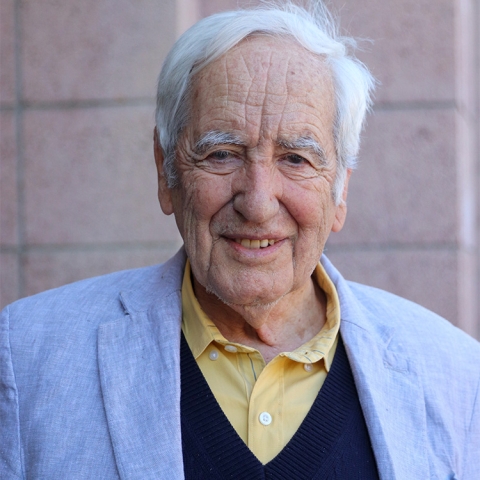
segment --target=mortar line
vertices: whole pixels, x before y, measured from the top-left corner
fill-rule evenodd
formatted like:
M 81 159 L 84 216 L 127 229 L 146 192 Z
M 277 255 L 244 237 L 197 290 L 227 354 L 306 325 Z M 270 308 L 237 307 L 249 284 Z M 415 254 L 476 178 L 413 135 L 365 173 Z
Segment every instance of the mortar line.
M 23 101 L 23 108 L 27 110 L 43 111 L 46 110 L 60 110 L 81 109 L 104 108 L 140 107 L 155 107 L 155 97 L 133 97 L 131 98 L 107 99 L 85 99 L 79 100 L 75 99 L 44 101 Z
M 22 32 L 21 23 L 21 9 L 20 0 L 15 0 L 14 7 L 14 44 L 15 66 L 15 132 L 16 154 L 16 171 L 17 177 L 16 181 L 17 197 L 17 240 L 18 248 L 17 261 L 18 283 L 18 296 L 21 297 L 25 296 L 25 211 L 25 206 L 24 149 L 23 142 L 24 138 L 23 119 L 23 75 L 21 64 L 21 36 Z
M 440 110 L 456 109 L 457 105 L 455 99 L 443 100 L 439 101 L 433 100 L 403 101 L 386 101 L 384 102 L 380 101 L 374 104 L 373 111 L 397 111 Z

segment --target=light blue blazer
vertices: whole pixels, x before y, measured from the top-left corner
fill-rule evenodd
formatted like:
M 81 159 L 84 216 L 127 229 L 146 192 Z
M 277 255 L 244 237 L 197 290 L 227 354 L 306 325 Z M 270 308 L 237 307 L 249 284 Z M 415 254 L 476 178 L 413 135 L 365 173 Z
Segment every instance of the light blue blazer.
M 0 334 L 0 474 L 1 480 L 22 479 L 70 480 L 149 479 L 183 479 L 180 419 L 179 341 L 181 318 L 181 287 L 185 258 L 182 250 L 164 265 L 122 272 L 80 282 L 21 300 L 3 310 Z M 371 438 L 381 478 L 406 480 L 453 479 L 480 480 L 480 344 L 431 312 L 388 293 L 345 281 L 324 256 L 322 262 L 337 288 L 341 304 L 341 330 Z

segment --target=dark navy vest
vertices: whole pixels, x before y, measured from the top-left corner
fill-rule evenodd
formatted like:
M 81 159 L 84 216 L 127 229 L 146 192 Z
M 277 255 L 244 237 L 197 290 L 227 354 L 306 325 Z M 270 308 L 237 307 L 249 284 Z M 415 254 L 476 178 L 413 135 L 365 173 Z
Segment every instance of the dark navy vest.
M 265 465 L 258 460 L 238 435 L 221 409 L 198 366 L 182 333 L 181 348 L 181 407 L 182 441 L 185 478 L 189 480 L 217 480 L 221 479 L 246 480 L 280 479 L 291 480 L 379 480 L 377 468 L 368 432 L 344 346 L 340 337 L 331 368 L 321 389 L 312 407 L 294 436 L 277 456 Z

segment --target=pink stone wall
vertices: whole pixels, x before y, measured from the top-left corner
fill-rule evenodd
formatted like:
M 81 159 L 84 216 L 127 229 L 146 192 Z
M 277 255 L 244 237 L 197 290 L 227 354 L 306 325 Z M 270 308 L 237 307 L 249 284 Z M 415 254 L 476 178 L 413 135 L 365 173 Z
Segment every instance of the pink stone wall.
M 81 2 L 58 0 L 32 1 L 1 0 L 1 87 L 0 91 L 1 161 L 1 221 L 0 292 L 2 306 L 20 297 L 76 280 L 117 270 L 156 263 L 166 260 L 181 244 L 173 219 L 162 216 L 156 197 L 156 176 L 152 151 L 155 84 L 161 63 L 177 35 L 175 1 L 155 2 L 147 0 L 88 0 Z
M 480 314 L 477 299 L 480 289 L 478 262 L 479 244 L 475 231 L 478 227 L 478 175 L 480 163 L 474 139 L 478 130 L 478 89 L 479 85 L 478 50 L 478 18 L 472 12 L 478 10 L 480 2 L 441 0 L 435 2 L 404 0 L 334 2 L 342 6 L 342 24 L 356 36 L 373 39 L 374 43 L 359 56 L 369 65 L 380 82 L 374 113 L 368 120 L 358 171 L 352 177 L 349 205 L 349 216 L 345 230 L 330 239 L 328 250 L 331 258 L 348 278 L 389 290 L 415 301 L 444 316 L 473 335 L 479 336 Z
M 0 41 L 0 302 L 2 306 L 20 297 L 92 275 L 161 262 L 181 245 L 173 220 L 162 215 L 156 201 L 156 180 L 151 146 L 155 84 L 161 62 L 177 36 L 199 17 L 237 6 L 237 0 L 170 0 L 166 1 L 88 0 L 80 3 L 67 0 L 2 0 L 0 7 L 1 36 Z M 352 175 L 347 226 L 329 241 L 326 252 L 347 278 L 383 288 L 411 299 L 435 311 L 478 337 L 480 318 L 477 297 L 480 291 L 480 203 L 479 44 L 480 4 L 479 0 L 334 0 L 344 31 L 363 39 L 360 55 L 380 82 L 374 112 L 368 119 L 358 170 Z

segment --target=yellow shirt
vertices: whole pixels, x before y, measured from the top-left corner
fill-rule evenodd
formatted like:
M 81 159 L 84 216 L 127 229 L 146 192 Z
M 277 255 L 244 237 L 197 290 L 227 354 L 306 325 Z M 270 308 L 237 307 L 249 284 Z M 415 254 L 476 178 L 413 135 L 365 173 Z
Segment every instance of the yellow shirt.
M 332 363 L 336 347 L 340 322 L 340 309 L 338 297 L 335 287 L 319 262 L 313 276 L 327 297 L 326 323 L 316 336 L 292 352 L 280 353 L 267 364 L 257 349 L 228 341 L 202 310 L 194 294 L 191 279 L 190 264 L 187 260 L 182 287 L 182 300 L 183 316 L 182 329 L 188 344 L 219 405 L 238 434 L 263 465 L 273 459 L 285 446 L 297 430 L 310 409 L 324 381 Z

